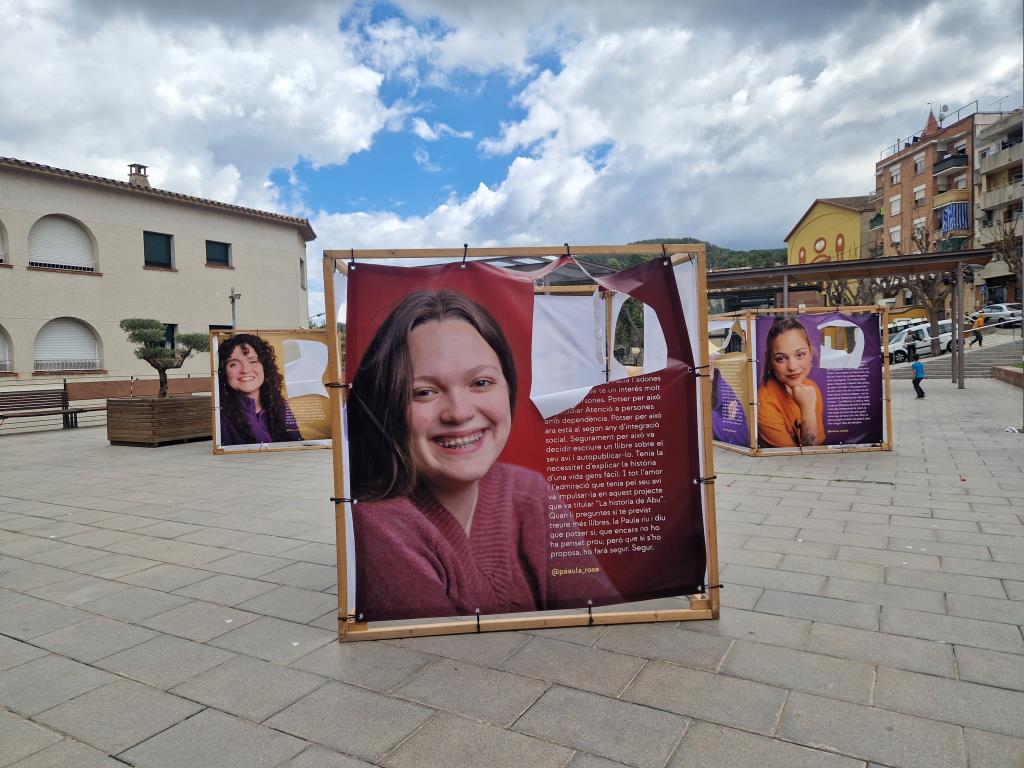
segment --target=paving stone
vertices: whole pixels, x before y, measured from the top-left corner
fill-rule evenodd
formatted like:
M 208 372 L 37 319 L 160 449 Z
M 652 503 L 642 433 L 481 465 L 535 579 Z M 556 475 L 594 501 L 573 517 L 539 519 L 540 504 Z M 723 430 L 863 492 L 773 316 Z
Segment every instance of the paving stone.
M 129 588 L 125 585 L 117 582 L 88 575 L 77 575 L 69 573 L 70 578 L 32 589 L 26 591 L 35 596 L 52 602 L 75 607 L 91 600 L 121 592 Z
M 278 570 L 296 561 L 293 560 L 247 553 L 237 553 L 204 565 L 209 570 L 249 578 L 257 578 L 267 573 Z
M 123 591 L 87 602 L 79 606 L 82 610 L 127 622 L 136 623 L 192 602 L 187 598 L 171 595 L 151 589 L 127 585 Z
M 956 645 L 955 651 L 959 675 L 962 680 L 1003 688 L 1008 688 L 1024 691 L 1024 660 L 1021 656 Z
M 291 560 L 309 562 L 327 566 L 337 566 L 337 550 L 333 544 L 312 543 L 308 543 L 288 550 L 284 556 Z
M 891 766 L 903 768 L 966 768 L 965 749 L 961 729 L 957 726 L 794 691 L 789 698 L 777 734 L 785 740 Z
M 476 720 L 507 726 L 521 716 L 549 687 L 546 682 L 448 659 L 439 659 L 394 691 L 395 696 Z
M 635 654 L 640 650 L 645 658 L 664 660 L 684 666 L 700 668 L 713 671 L 717 669 L 732 643 L 732 639 L 692 632 L 682 632 L 679 628 L 662 624 L 634 624 L 613 626 L 597 643 L 598 648 L 626 654 Z
M 90 575 L 105 579 L 113 579 L 153 567 L 159 563 L 155 561 L 122 554 L 112 554 L 72 566 L 76 572 Z
M 820 594 L 825 584 L 825 576 L 738 565 L 730 565 L 722 570 L 722 579 L 725 584 L 736 583 L 773 589 L 810 594 Z
M 17 606 L 36 602 L 36 599 L 31 595 L 4 589 L 0 589 L 0 612 Z
M 316 745 L 312 745 L 296 757 L 284 764 L 279 768 L 372 768 L 371 764 L 365 762 Z
M 863 768 L 862 761 L 710 723 L 694 721 L 689 728 L 680 746 L 668 764 L 668 768 L 710 768 L 714 766 L 733 768 Z
M 1020 625 L 1024 625 L 1024 602 L 1016 602 L 1011 600 L 951 594 L 947 598 L 948 613 L 952 615 L 989 621 Z
M 685 718 L 647 707 L 576 690 L 556 687 L 547 692 L 515 725 L 515 730 L 639 768 L 661 768 L 672 753 L 687 722 Z
M 504 632 L 454 635 L 445 636 L 409 638 L 385 642 L 390 645 L 470 662 L 482 666 L 497 666 L 528 641 L 530 637 L 524 633 Z
M 864 629 L 877 629 L 879 610 L 878 606 L 832 598 L 770 590 L 766 590 L 755 607 L 756 611 Z
M 12 713 L 0 710 L 0 765 L 8 765 L 47 747 L 61 740 L 61 736 L 22 718 Z
M 700 621 L 688 622 L 681 631 L 701 632 L 751 640 L 764 643 L 794 647 L 803 647 L 811 628 L 811 622 L 750 611 L 736 610 L 722 611 L 719 621 Z
M 30 756 L 11 764 L 11 768 L 123 768 L 124 764 L 86 745 L 71 739 L 64 739 Z M 0 744 L 0 752 L 4 745 Z
M 213 645 L 280 664 L 289 664 L 325 644 L 337 641 L 337 633 L 310 627 L 274 618 L 264 617 L 212 640 Z
M 720 565 L 744 565 L 765 568 L 776 568 L 783 557 L 780 553 L 776 553 L 733 547 L 723 546 L 719 544 L 718 552 Z
M 778 686 L 866 704 L 870 703 L 874 679 L 874 665 L 780 647 L 738 640 L 729 652 L 721 669 L 725 674 L 767 683 Z
M 879 667 L 874 703 L 878 707 L 961 725 L 969 725 L 1018 737 L 1024 736 L 1024 692 L 1007 690 L 960 681 Z
M 169 635 L 159 635 L 153 639 L 95 662 L 98 667 L 161 689 L 169 689 L 234 657 L 230 652 Z
M 58 605 L 38 599 L 33 600 L 4 611 L 0 612 L 0 632 L 13 638 L 27 640 L 92 618 L 91 614 L 72 608 Z
M 329 642 L 292 663 L 292 667 L 382 692 L 388 691 L 400 684 L 436 657 L 406 648 L 385 645 L 377 642 Z
M 850 561 L 793 555 L 786 555 L 780 563 L 780 569 L 867 582 L 882 582 L 884 578 L 884 567 L 876 564 L 854 562 Z
M 139 586 L 169 592 L 210 577 L 212 573 L 208 571 L 171 564 L 161 564 L 151 568 L 122 576 L 118 580 Z
M 195 601 L 148 618 L 140 622 L 144 626 L 163 632 L 199 642 L 207 642 L 219 636 L 230 632 L 259 618 L 256 614 L 201 601 Z
M 592 646 L 609 630 L 607 626 L 593 625 L 595 626 L 575 626 L 529 629 L 523 630 L 523 634 L 537 636 L 585 646 Z M 637 610 L 638 603 L 626 603 L 618 605 L 603 607 L 603 610 L 611 611 L 620 610 Z M 671 606 L 665 606 L 673 608 L 689 607 L 688 600 L 685 606 L 679 604 L 673 600 Z
M 1005 589 L 1007 595 L 1011 600 L 1020 601 L 1024 601 L 1024 582 L 1009 580 L 1003 580 L 1002 585 Z
M 644 661 L 635 657 L 541 637 L 535 637 L 501 665 L 504 670 L 572 687 L 612 696 L 616 696 L 629 684 L 644 665 Z
M 963 645 L 1024 654 L 1024 644 L 1019 629 L 1010 625 L 928 613 L 899 608 L 884 610 L 881 620 L 881 631 L 908 636 L 940 640 Z
M 736 584 L 730 584 L 728 589 L 721 590 L 720 599 L 720 603 L 723 608 L 738 608 L 744 610 L 751 610 L 759 599 L 764 590 L 762 588 Z
M 299 562 L 263 575 L 261 579 L 270 582 L 319 591 L 337 585 L 337 571 L 336 566 L 326 566 L 313 563 Z
M 872 605 L 913 608 L 919 610 L 941 613 L 946 613 L 946 601 L 944 592 L 837 578 L 830 578 L 824 592 L 825 596 L 839 598 Z
M 0 636 L 0 672 L 47 655 L 46 651 L 11 638 Z M 0 702 L 4 701 L 0 696 Z
M 27 716 L 31 716 L 74 698 L 86 692 L 115 681 L 115 676 L 78 662 L 58 656 L 48 654 L 0 673 L 0 701 L 4 706 Z
M 122 622 L 101 617 L 95 617 L 35 638 L 33 642 L 49 650 L 86 663 L 93 662 L 122 650 L 138 645 L 156 636 L 155 632 Z
M 577 752 L 571 763 L 569 764 L 568 768 L 622 768 L 626 764 L 608 760 L 581 752 Z
M 266 721 L 268 726 L 372 762 L 392 749 L 431 718 L 433 711 L 418 705 L 402 702 L 368 691 L 341 683 L 330 682 Z
M 200 710 L 200 706 L 141 684 L 125 680 L 120 680 L 91 691 L 37 715 L 35 719 L 109 754 L 116 754 L 170 727 Z
M 838 551 L 838 545 L 819 542 L 802 541 L 773 538 L 768 538 L 760 536 L 749 536 L 743 544 L 745 548 L 755 549 L 781 553 L 785 555 L 792 555 L 820 559 L 834 559 Z
M 275 766 L 301 752 L 307 746 L 303 741 L 259 725 L 253 724 L 221 712 L 206 710 L 174 726 L 127 751 L 122 757 L 131 763 L 151 768 L 247 768 L 254 766 Z
M 261 722 L 324 684 L 324 678 L 249 657 L 235 657 L 216 667 L 210 669 L 171 690 L 174 694 L 256 722 Z
M 969 728 L 965 728 L 965 738 L 969 763 L 970 768 L 1019 768 L 1024 765 L 1024 740 L 1004 735 Z
M 942 568 L 943 572 L 979 576 L 993 578 L 1019 580 L 1024 579 L 1024 565 L 1015 563 L 973 560 L 950 557 L 942 557 Z
M 238 605 L 240 609 L 301 623 L 312 621 L 338 605 L 338 598 L 332 595 L 288 586 L 282 586 Z
M 660 662 L 651 662 L 625 692 L 623 699 L 699 719 L 767 734 L 774 729 L 786 695 L 785 690 L 755 682 L 733 678 L 718 674 L 678 667 Z
M 247 600 L 275 589 L 275 585 L 262 581 L 224 574 L 213 574 L 207 579 L 197 582 L 176 590 L 175 594 L 223 605 L 234 606 Z
M 949 677 L 955 677 L 954 656 L 952 646 L 941 642 L 904 637 L 819 623 L 812 628 L 806 646 L 807 651 L 843 658 Z
M 914 587 L 959 594 L 1004 598 L 1006 594 L 1000 581 L 996 579 L 899 568 L 888 568 L 886 572 L 886 583 L 898 586 Z

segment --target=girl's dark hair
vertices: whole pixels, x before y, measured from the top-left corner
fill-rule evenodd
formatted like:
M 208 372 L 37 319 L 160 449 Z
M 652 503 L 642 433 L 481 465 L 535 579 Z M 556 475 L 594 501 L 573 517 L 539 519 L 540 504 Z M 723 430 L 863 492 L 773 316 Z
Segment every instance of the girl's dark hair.
M 776 316 L 767 336 L 765 347 L 765 360 L 763 369 L 762 382 L 766 385 L 774 376 L 771 361 L 771 352 L 774 341 L 781 334 L 791 330 L 800 330 L 807 341 L 809 350 L 813 354 L 808 333 L 805 327 L 798 319 L 790 315 Z
M 259 392 L 261 406 L 266 414 L 271 435 L 275 441 L 289 441 L 294 439 L 286 423 L 286 404 L 282 392 L 283 378 L 279 369 L 273 347 L 260 337 L 250 334 L 235 334 L 218 346 L 218 376 L 222 417 L 227 419 L 247 443 L 258 442 L 253 434 L 245 417 L 239 397 L 228 387 L 226 369 L 229 357 L 235 349 L 241 348 L 244 354 L 246 346 L 255 352 L 263 368 L 264 380 Z
M 487 310 L 465 295 L 449 290 L 436 292 L 419 292 L 408 295 L 395 306 L 379 329 L 362 357 L 352 382 L 347 412 L 352 496 L 362 502 L 410 495 L 418 482 L 411 453 L 408 412 L 412 397 L 413 372 L 409 350 L 409 338 L 412 330 L 424 323 L 454 319 L 464 321 L 473 327 L 497 355 L 508 387 L 510 408 L 514 410 L 517 389 L 515 365 L 509 345 L 500 327 Z

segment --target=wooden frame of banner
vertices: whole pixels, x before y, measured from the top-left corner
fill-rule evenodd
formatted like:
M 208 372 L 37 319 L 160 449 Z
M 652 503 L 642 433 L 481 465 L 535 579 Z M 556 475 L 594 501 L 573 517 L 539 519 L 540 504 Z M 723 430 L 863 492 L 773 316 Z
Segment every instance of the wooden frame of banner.
M 330 443 L 292 445 L 287 443 L 267 444 L 268 447 L 227 450 L 216 444 L 216 429 L 218 402 L 218 364 L 213 342 L 216 337 L 219 346 L 222 338 L 230 338 L 231 336 L 244 333 L 259 336 L 266 334 L 298 334 L 323 333 L 323 341 L 328 348 L 328 354 L 330 358 L 331 338 L 326 329 L 301 328 L 299 329 L 221 329 L 209 331 L 209 343 L 211 394 L 212 444 L 212 454 L 217 455 L 227 455 L 292 451 L 319 450 L 327 449 L 332 447 Z
M 714 446 L 751 456 L 774 456 L 892 451 L 892 426 L 890 368 L 888 349 L 888 308 L 884 306 L 868 305 L 855 306 L 754 309 L 716 315 L 712 319 L 737 319 L 746 323 L 751 346 L 751 383 L 753 400 L 750 424 L 750 446 L 738 446 L 715 440 Z M 762 448 L 757 445 L 756 416 L 757 402 L 757 365 L 754 330 L 756 318 L 760 316 L 773 316 L 782 314 L 803 315 L 824 314 L 829 313 L 872 313 L 880 316 L 882 349 L 887 351 L 883 355 L 883 393 L 885 429 L 883 441 L 879 444 L 857 445 L 812 446 L 800 448 Z
M 718 619 L 720 610 L 719 583 L 714 483 L 704 484 L 704 516 L 708 577 L 711 588 L 704 594 L 682 595 L 690 600 L 690 608 L 643 610 L 613 610 L 535 613 L 526 615 L 424 619 L 408 623 L 388 622 L 383 626 L 357 621 L 348 604 L 347 545 L 344 505 L 335 503 L 338 582 L 339 640 L 353 641 L 542 628 L 668 621 Z M 335 331 L 330 335 L 328 367 L 332 430 L 340 430 L 344 387 L 341 375 L 341 359 L 337 331 L 337 309 L 333 279 L 335 271 L 347 272 L 347 262 L 362 259 L 460 259 L 464 257 L 566 256 L 568 245 L 545 247 L 436 249 L 325 250 L 322 254 L 327 327 Z M 705 250 L 704 244 L 657 244 L 653 245 L 575 246 L 568 250 L 574 256 L 597 255 L 667 255 L 674 265 L 689 260 L 696 261 L 697 297 L 707 296 Z M 709 478 L 714 476 L 710 424 L 710 389 L 701 377 L 698 381 L 703 417 L 703 470 Z M 333 442 L 334 498 L 345 499 L 343 445 L 336 431 Z M 706 301 L 698 301 L 699 366 L 708 366 L 707 315 Z M 597 286 L 549 286 L 536 288 L 536 294 L 592 295 Z M 610 318 L 611 302 L 607 306 L 606 319 Z

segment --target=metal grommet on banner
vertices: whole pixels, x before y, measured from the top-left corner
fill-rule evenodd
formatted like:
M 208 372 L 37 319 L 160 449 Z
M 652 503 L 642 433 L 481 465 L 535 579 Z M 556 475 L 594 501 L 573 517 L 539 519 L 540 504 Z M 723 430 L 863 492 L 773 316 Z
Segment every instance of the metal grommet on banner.
M 347 503 L 354 505 L 358 503 L 358 499 L 343 497 L 330 497 L 331 501 L 336 504 Z
M 713 475 L 708 477 L 699 477 L 693 479 L 693 484 L 696 485 L 700 484 L 709 485 L 714 484 L 715 480 L 717 479 L 717 475 Z
M 464 251 L 461 266 L 462 270 L 466 268 L 466 263 L 468 248 L 468 244 L 464 242 Z
M 706 365 L 694 366 L 689 368 L 689 372 L 694 374 L 697 377 L 708 377 L 708 374 L 704 374 L 700 373 L 701 370 L 712 367 L 711 363 Z
M 348 266 L 349 270 L 354 270 L 356 265 L 355 264 L 354 248 L 350 248 L 350 260 Z

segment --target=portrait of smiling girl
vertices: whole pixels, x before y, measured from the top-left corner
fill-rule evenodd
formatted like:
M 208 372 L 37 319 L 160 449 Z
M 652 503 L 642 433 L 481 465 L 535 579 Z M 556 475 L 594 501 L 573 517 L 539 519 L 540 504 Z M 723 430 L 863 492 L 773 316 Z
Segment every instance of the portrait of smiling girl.
M 758 437 L 760 447 L 795 447 L 820 445 L 825 442 L 822 394 L 816 383 L 808 378 L 813 366 L 814 350 L 806 329 L 795 317 L 785 315 L 776 317 L 768 333 L 765 345 L 762 383 L 758 390 Z
M 548 532 L 549 505 L 557 498 L 542 475 L 523 467 L 497 461 L 511 433 L 518 381 L 511 349 L 500 326 L 482 305 L 452 290 L 408 294 L 388 315 L 362 357 L 352 381 L 347 410 L 356 556 L 356 610 L 366 621 L 543 610 L 612 602 L 618 597 L 584 544 L 578 556 L 551 561 Z M 578 568 L 583 575 L 564 578 L 553 572 Z
M 279 368 L 273 347 L 263 339 L 253 334 L 238 333 L 221 342 L 218 347 L 218 369 L 221 446 L 303 440 L 296 420 L 282 392 L 284 379 Z

